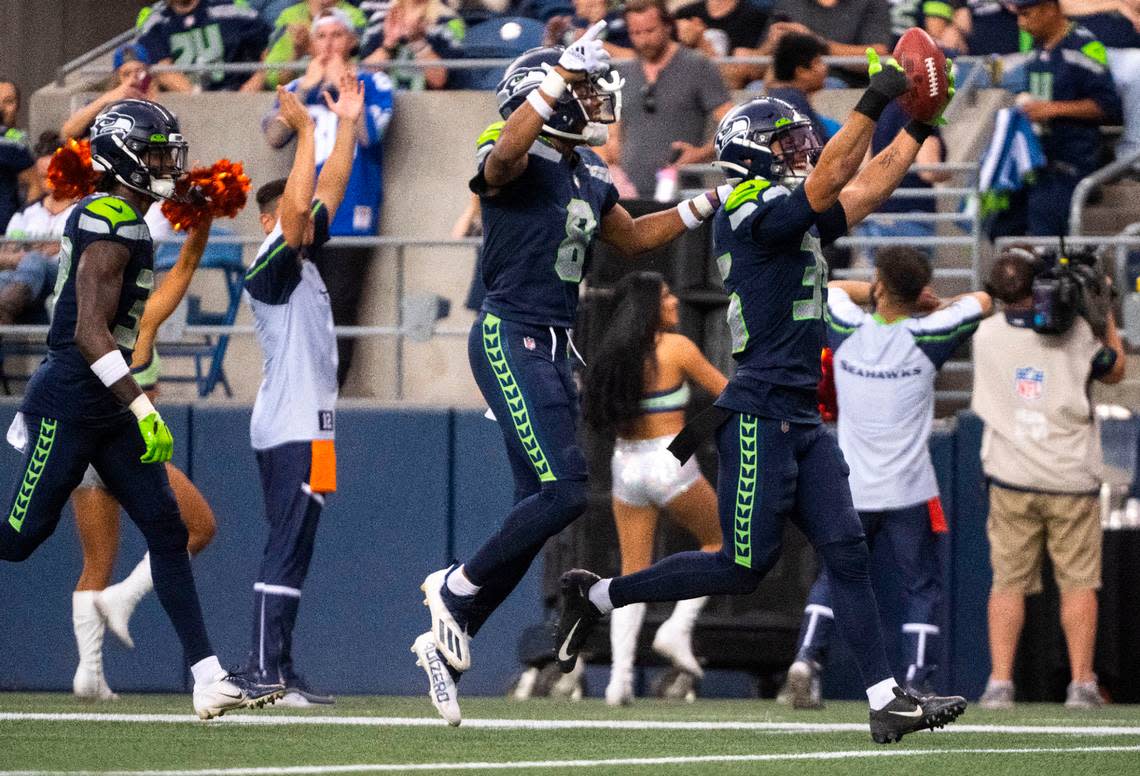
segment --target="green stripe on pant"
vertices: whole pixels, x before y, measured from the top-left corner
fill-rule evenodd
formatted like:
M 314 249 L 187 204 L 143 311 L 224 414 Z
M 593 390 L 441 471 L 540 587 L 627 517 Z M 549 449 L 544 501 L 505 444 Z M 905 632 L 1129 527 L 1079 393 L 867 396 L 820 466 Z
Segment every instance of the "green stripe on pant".
M 752 568 L 752 550 L 751 521 L 755 502 L 757 475 L 757 417 L 746 414 L 739 414 L 739 427 L 740 463 L 734 519 L 734 562 L 747 568 Z
M 482 328 L 483 349 L 502 392 L 518 437 L 541 482 L 551 482 L 557 480 L 534 433 L 525 399 L 512 373 L 503 348 L 501 325 L 501 319 L 489 313 L 484 316 Z
M 17 533 L 21 531 L 32 496 L 45 468 L 55 437 L 57 420 L 42 418 L 36 445 L 31 456 L 20 488 L 7 521 Z

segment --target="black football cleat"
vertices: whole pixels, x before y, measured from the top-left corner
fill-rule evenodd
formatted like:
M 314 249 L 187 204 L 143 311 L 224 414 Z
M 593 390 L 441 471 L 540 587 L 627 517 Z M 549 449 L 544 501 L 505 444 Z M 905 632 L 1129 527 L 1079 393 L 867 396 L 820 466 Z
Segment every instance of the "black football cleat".
M 569 673 L 574 669 L 579 651 L 595 625 L 601 618 L 601 614 L 588 598 L 588 590 L 601 579 L 597 574 L 581 569 L 573 569 L 561 575 L 560 614 L 556 632 L 555 658 L 562 673 Z
M 870 727 L 873 740 L 877 743 L 884 744 L 897 742 L 906 734 L 920 730 L 940 728 L 953 721 L 965 711 L 968 702 L 961 696 L 930 696 L 918 698 L 908 693 L 901 688 L 894 687 L 895 699 L 883 709 L 870 711 Z

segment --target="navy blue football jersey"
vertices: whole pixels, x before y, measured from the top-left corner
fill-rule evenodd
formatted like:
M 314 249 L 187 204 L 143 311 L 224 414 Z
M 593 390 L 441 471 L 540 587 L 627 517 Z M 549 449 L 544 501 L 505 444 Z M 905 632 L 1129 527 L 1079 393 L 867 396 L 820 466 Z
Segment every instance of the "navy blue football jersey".
M 728 322 L 737 369 L 716 405 L 764 417 L 800 422 L 819 422 L 816 390 L 820 377 L 820 358 L 825 339 L 825 317 L 827 306 L 827 264 L 820 250 L 846 232 L 846 216 L 839 202 L 823 213 L 812 211 L 802 185 L 794 191 L 759 178 L 738 185 L 714 217 L 714 238 L 718 266 L 729 296 Z
M 588 269 L 592 246 L 603 218 L 619 199 L 606 165 L 594 151 L 580 146 L 570 160 L 540 138 L 530 149 L 527 169 L 516 179 L 489 195 L 483 173 L 483 163 L 500 135 L 504 122 L 497 122 L 484 131 L 477 142 L 478 173 L 470 182 L 471 190 L 480 196 L 484 237 L 481 258 L 482 276 L 487 292 L 481 309 L 506 320 L 545 326 L 572 327 L 575 321 L 580 283 Z
M 118 304 L 109 330 L 126 361 L 130 363 L 145 305 L 154 284 L 152 239 L 142 216 L 124 199 L 97 193 L 80 200 L 67 220 L 60 242 L 59 266 L 55 292 L 56 302 L 47 341 L 48 354 L 31 379 L 21 406 L 22 412 L 56 419 L 96 423 L 113 420 L 129 411 L 97 377 L 75 343 L 75 332 L 78 318 L 76 280 L 80 259 L 86 249 L 95 242 L 108 241 L 124 245 L 129 251 L 129 260 L 124 272 Z

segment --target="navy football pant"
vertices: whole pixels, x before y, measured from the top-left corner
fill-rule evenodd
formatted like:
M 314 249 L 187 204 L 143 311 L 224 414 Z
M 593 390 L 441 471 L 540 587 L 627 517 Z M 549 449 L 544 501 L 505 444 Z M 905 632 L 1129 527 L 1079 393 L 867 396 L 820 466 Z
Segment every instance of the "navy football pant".
M 325 496 L 311 491 L 309 484 L 313 447 L 308 441 L 288 443 L 256 452 L 266 508 L 265 514 L 269 529 L 260 569 L 254 588 L 254 608 L 249 669 L 269 673 L 272 681 L 287 680 L 294 675 L 291 650 L 293 633 L 303 587 L 314 549 L 316 532 Z
M 467 577 L 482 588 L 468 610 L 467 629 L 473 636 L 493 611 L 518 584 L 549 537 L 554 536 L 584 512 L 587 500 L 586 486 L 587 466 L 577 440 L 578 400 L 571 367 L 568 332 L 564 329 L 514 323 L 484 312 L 477 319 L 469 337 L 469 359 L 475 380 L 501 428 L 515 484 L 514 505 L 495 531 L 464 565 Z
M 139 460 L 146 450 L 136 422 L 132 416 L 107 427 L 92 427 L 55 419 L 26 416 L 28 443 L 21 476 L 0 530 L 0 559 L 19 562 L 30 556 L 55 530 L 67 500 L 81 480 L 88 465 L 93 465 L 108 489 L 139 528 L 147 541 L 155 590 L 178 635 L 188 661 L 192 664 L 212 655 L 186 550 L 188 537 L 167 477 L 165 464 L 144 464 Z
M 878 625 L 878 613 L 868 571 L 869 556 L 860 521 L 852 503 L 847 477 L 849 471 L 833 435 L 824 425 L 791 423 L 735 413 L 716 432 L 719 458 L 718 505 L 724 544 L 718 553 L 688 552 L 673 555 L 638 573 L 613 579 L 608 592 L 615 607 L 641 602 L 682 600 L 712 594 L 746 594 L 752 592 L 779 557 L 785 519 L 791 519 L 814 545 L 831 573 L 831 588 L 839 623 L 858 660 L 865 686 L 869 687 L 891 676 Z
M 937 549 L 940 534 L 935 531 L 936 522 L 941 527 L 941 508 L 927 502 L 899 509 L 859 512 L 870 547 L 877 541 L 888 541 L 895 557 L 892 572 L 899 576 L 903 587 L 903 618 L 902 631 L 906 642 L 908 665 L 907 681 L 919 686 L 929 683 L 937 668 L 942 614 L 942 575 Z M 830 571 L 824 566 L 809 593 L 799 636 L 797 652 L 798 658 L 824 665 L 830 645 L 833 618 Z

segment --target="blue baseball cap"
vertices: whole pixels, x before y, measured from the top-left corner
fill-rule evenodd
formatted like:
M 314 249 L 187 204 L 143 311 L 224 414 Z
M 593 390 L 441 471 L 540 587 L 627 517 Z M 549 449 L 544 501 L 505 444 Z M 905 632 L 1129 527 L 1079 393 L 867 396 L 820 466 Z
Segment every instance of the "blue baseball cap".
M 138 61 L 144 64 L 149 64 L 149 57 L 146 50 L 141 44 L 135 43 L 127 43 L 121 45 L 115 49 L 113 56 L 113 67 L 116 71 L 125 63 L 133 61 Z

